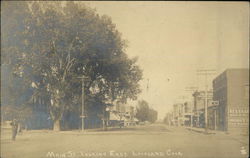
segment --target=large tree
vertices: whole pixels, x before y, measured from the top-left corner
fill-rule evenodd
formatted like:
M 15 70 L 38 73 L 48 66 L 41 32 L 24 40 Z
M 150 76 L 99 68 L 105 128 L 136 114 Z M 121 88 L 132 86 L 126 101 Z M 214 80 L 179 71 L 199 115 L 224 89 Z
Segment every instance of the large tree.
M 130 60 L 125 53 L 126 42 L 124 41 L 109 17 L 99 15 L 92 9 L 78 3 L 70 2 L 62 3 L 64 2 L 22 2 L 14 3 L 4 2 L 2 15 L 6 16 L 2 21 L 4 26 L 3 35 L 6 30 L 4 37 L 13 38 L 16 42 L 5 40 L 3 46 L 3 57 L 7 61 L 14 58 L 10 56 L 10 49 L 16 61 L 7 63 L 13 65 L 13 73 L 24 80 L 27 86 L 31 86 L 34 90 L 33 97 L 37 97 L 41 98 L 45 101 L 49 108 L 50 115 L 54 122 L 54 130 L 60 130 L 60 121 L 64 113 L 72 109 L 80 111 L 79 107 L 81 91 L 81 81 L 77 78 L 83 75 L 87 77 L 88 81 L 85 87 L 86 96 L 87 100 L 100 103 L 104 106 L 111 102 L 115 101 L 126 102 L 127 99 L 136 99 L 137 95 L 140 91 L 138 83 L 142 76 L 142 72 L 136 64 L 136 58 Z M 21 11 L 11 13 L 10 8 L 17 8 Z M 9 13 L 14 18 L 12 21 L 6 20 Z M 25 13 L 20 21 L 20 12 Z M 17 5 L 22 4 L 21 10 Z
M 31 114 L 32 108 L 28 107 L 31 99 L 32 89 L 29 85 L 29 83 L 25 81 L 25 79 L 17 75 L 16 74 L 17 68 L 21 58 L 22 52 L 23 52 L 21 43 L 22 39 L 21 40 L 21 35 L 24 29 L 25 23 L 23 19 L 29 16 L 27 3 L 17 2 L 1 2 L 1 102 L 2 118 L 3 120 L 7 119 L 11 119 L 15 118 L 21 121 L 25 118 L 30 117 L 25 114 Z

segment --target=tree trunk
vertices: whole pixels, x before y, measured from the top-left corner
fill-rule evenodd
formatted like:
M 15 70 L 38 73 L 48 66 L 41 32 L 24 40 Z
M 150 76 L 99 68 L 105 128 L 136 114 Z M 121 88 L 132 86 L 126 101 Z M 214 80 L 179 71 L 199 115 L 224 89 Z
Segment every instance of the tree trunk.
M 104 123 L 104 130 L 107 131 L 107 120 L 105 120 Z
M 54 120 L 53 130 L 56 131 L 60 131 L 61 129 L 60 120 L 58 119 L 56 120 Z
M 102 122 L 103 130 L 105 130 L 105 120 L 103 118 Z

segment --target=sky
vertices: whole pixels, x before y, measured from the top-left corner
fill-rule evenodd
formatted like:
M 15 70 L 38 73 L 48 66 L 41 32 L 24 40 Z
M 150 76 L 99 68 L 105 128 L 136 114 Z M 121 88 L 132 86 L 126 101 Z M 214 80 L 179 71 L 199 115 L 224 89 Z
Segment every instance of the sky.
M 190 87 L 196 87 L 200 90 L 204 89 L 205 81 L 204 76 L 197 75 L 197 69 L 211 69 L 216 70 L 216 74 L 208 76 L 208 84 L 211 89 L 213 79 L 228 68 L 248 68 L 249 58 L 249 3 L 245 2 L 189 2 L 139 1 L 135 2 L 129 1 L 88 1 L 79 3 L 84 3 L 89 6 L 96 9 L 97 13 L 101 15 L 105 14 L 111 17 L 113 22 L 122 34 L 122 38 L 128 41 L 128 47 L 126 51 L 129 57 L 139 56 L 138 64 L 143 70 L 143 79 L 140 83 L 142 92 L 138 97 L 139 100 L 143 99 L 147 101 L 151 107 L 158 111 L 158 118 L 163 119 L 166 113 L 171 110 L 174 103 L 180 103 L 191 99 L 191 91 L 185 91 Z M 129 104 L 136 105 L 137 101 L 130 101 Z

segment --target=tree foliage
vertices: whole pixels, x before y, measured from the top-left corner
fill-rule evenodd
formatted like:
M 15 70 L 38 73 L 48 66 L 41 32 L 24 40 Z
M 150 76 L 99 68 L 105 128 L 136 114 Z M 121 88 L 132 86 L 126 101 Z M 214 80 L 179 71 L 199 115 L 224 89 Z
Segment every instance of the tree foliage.
M 142 72 L 136 63 L 137 58 L 129 59 L 125 52 L 126 42 L 121 38 L 121 34 L 116 29 L 115 25 L 108 16 L 100 16 L 92 9 L 78 3 L 70 2 L 5 2 L 2 7 L 3 39 L 2 57 L 5 64 L 11 65 L 12 72 L 18 77 L 23 78 L 25 87 L 32 87 L 33 91 L 32 95 L 43 99 L 49 107 L 49 111 L 53 120 L 56 121 L 61 119 L 65 111 L 74 110 L 80 111 L 81 80 L 77 78 L 84 75 L 88 80 L 85 85 L 86 98 L 90 101 L 97 101 L 105 105 L 109 102 L 117 101 L 118 102 L 126 102 L 127 99 L 136 99 L 137 95 L 140 91 L 138 82 L 141 80 Z M 7 18 L 12 16 L 12 19 Z
M 157 111 L 153 110 L 155 109 L 150 108 L 148 104 L 145 100 L 142 100 L 138 102 L 136 117 L 138 118 L 138 120 L 143 122 L 146 121 L 152 122 L 152 123 L 156 121 L 157 119 L 157 113 L 158 115 Z

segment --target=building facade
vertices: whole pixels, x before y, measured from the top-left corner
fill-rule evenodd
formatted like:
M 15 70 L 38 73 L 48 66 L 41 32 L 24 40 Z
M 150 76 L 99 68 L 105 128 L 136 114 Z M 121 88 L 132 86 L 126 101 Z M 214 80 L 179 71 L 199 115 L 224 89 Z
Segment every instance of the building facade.
M 174 104 L 173 107 L 173 124 L 176 126 L 180 126 L 184 125 L 184 105 L 181 103 L 176 103 L 178 104 Z
M 137 120 L 138 121 L 135 117 L 136 112 L 134 107 L 132 106 L 121 104 L 117 104 L 115 105 L 110 107 L 109 116 L 109 122 L 111 126 L 116 126 L 122 123 L 124 127 L 125 126 L 132 126 L 136 125 Z
M 169 126 L 174 125 L 174 121 L 173 112 L 171 111 L 172 112 L 168 112 L 165 117 L 163 121 L 165 121 L 163 122 Z
M 193 126 L 193 110 L 194 106 L 193 102 L 186 102 L 182 105 L 184 105 L 184 115 L 183 113 L 184 117 L 184 125 L 187 126 Z
M 205 127 L 205 114 L 204 116 L 205 108 L 205 102 L 206 92 L 204 91 L 195 91 L 193 94 L 194 101 L 193 114 L 193 125 L 196 127 Z M 207 98 L 208 108 L 212 105 L 213 97 L 213 92 L 214 91 L 211 90 L 207 91 Z
M 214 88 L 213 99 L 219 101 L 218 112 L 217 126 L 219 130 L 231 132 L 248 132 L 249 122 L 249 69 L 228 69 L 222 73 L 213 80 L 213 90 Z
M 209 106 L 208 107 L 208 119 L 207 117 L 208 122 L 206 123 L 208 123 L 207 127 L 209 128 L 207 129 L 216 130 L 219 128 L 217 127 L 218 121 L 218 106 L 216 105 L 211 105 Z

